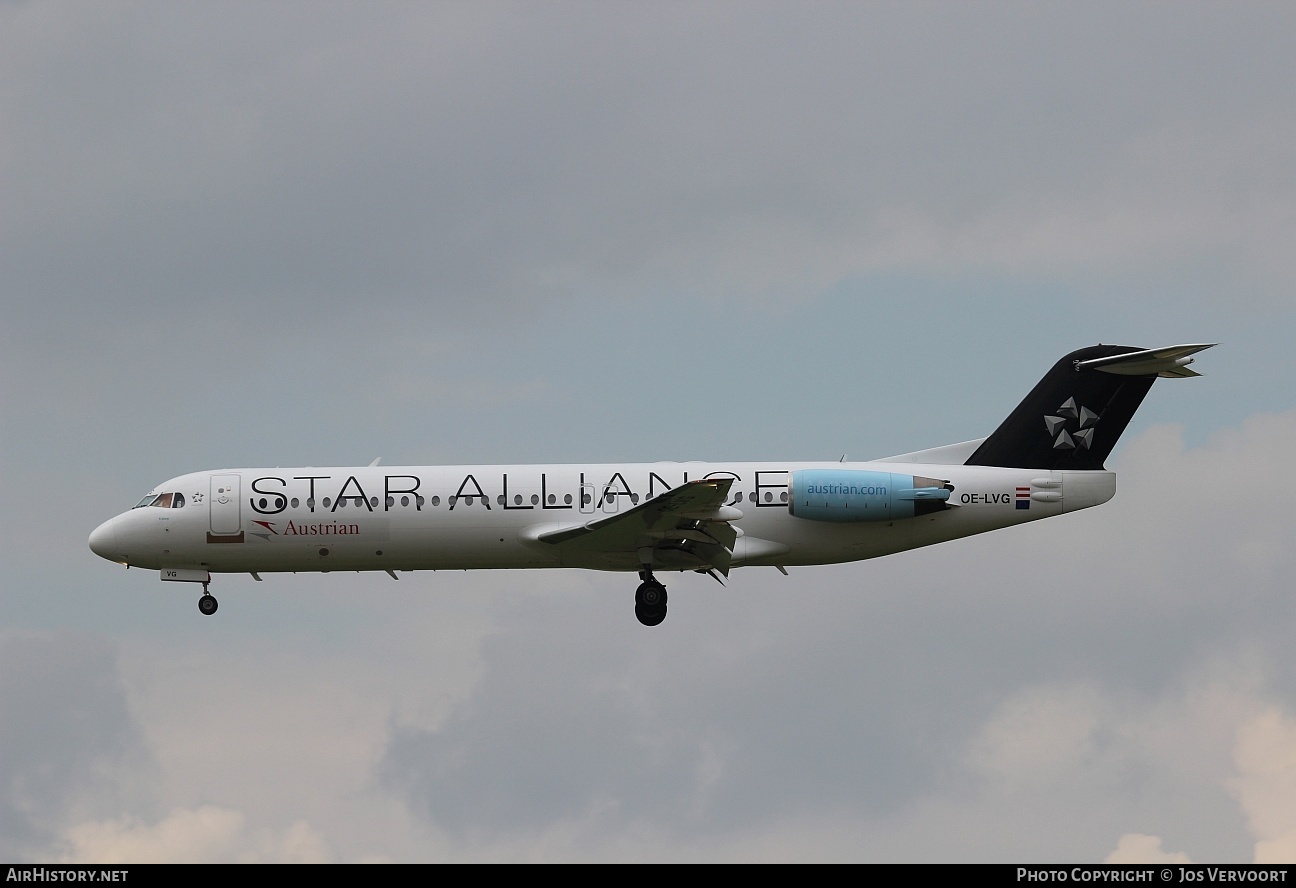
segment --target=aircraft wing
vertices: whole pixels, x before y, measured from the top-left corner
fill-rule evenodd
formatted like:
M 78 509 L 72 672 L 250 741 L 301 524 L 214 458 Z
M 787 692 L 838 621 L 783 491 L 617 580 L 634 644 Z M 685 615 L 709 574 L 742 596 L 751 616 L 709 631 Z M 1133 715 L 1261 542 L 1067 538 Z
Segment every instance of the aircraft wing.
M 534 538 L 539 542 L 558 547 L 575 556 L 637 555 L 640 563 L 668 569 L 716 570 L 727 576 L 738 531 L 728 523 L 743 516 L 741 511 L 725 505 L 733 478 L 692 480 L 621 513 L 594 520 L 582 525 L 545 531 Z

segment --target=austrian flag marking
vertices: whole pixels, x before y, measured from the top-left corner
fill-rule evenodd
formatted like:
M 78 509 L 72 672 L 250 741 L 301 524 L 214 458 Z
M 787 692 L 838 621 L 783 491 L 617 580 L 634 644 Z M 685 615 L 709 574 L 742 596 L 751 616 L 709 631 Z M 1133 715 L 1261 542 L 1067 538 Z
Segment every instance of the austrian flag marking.
M 1015 500 L 1016 502 L 1016 509 L 1021 510 L 1030 508 L 1030 490 L 1029 486 L 1019 486 L 1015 488 L 1016 492 Z

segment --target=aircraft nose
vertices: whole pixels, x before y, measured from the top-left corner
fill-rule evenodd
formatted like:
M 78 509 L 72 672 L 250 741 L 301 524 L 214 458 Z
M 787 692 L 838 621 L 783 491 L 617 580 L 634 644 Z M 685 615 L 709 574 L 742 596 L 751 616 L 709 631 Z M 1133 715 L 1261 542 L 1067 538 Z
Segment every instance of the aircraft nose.
M 114 526 L 117 519 L 113 518 L 103 523 L 92 532 L 89 538 L 89 548 L 96 554 L 106 559 L 114 561 L 120 560 L 120 556 L 114 551 L 117 547 L 117 537 Z

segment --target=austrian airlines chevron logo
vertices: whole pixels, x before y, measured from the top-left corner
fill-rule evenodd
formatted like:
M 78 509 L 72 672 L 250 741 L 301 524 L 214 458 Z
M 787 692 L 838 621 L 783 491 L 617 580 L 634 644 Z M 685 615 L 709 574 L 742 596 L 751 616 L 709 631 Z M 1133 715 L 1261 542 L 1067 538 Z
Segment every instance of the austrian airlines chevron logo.
M 1075 398 L 1071 397 L 1058 408 L 1057 415 L 1046 415 L 1044 419 L 1048 434 L 1054 438 L 1053 449 L 1060 450 L 1090 449 L 1092 442 L 1094 427 L 1099 422 L 1099 416 L 1085 407 L 1077 406 Z
M 251 523 L 264 527 L 269 533 L 250 531 L 250 535 L 269 541 L 271 535 L 278 535 L 278 531 L 275 530 L 273 522 L 269 522 L 261 520 L 255 520 Z

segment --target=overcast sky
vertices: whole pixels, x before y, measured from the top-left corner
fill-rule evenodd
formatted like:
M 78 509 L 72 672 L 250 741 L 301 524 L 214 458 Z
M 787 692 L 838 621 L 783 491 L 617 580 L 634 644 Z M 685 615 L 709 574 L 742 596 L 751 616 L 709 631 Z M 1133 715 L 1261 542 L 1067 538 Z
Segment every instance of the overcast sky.
M 9 506 L 0 519 L 0 858 L 31 860 L 921 860 L 925 861 L 1296 860 L 1296 607 L 1290 460 L 1296 435 L 1296 7 L 1289 3 L 123 3 L 0 3 L 0 456 Z M 217 577 L 218 615 L 201 617 L 194 589 L 106 563 L 87 550 L 88 533 L 162 480 L 189 471 L 234 466 L 769 459 L 867 459 L 988 434 L 1061 354 L 1097 342 L 1146 346 L 1216 341 L 1195 380 L 1158 382 L 1112 458 L 1121 492 L 1104 508 L 858 565 L 734 572 L 726 589 L 693 574 L 672 578 L 670 619 L 649 631 L 632 617 L 633 577 L 577 571 Z

